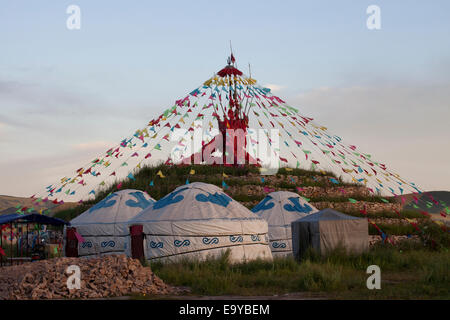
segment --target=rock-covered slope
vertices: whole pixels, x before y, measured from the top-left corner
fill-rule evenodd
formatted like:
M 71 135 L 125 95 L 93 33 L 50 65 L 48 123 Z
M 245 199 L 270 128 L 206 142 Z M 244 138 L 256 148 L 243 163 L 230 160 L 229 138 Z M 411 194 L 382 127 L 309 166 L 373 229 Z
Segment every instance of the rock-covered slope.
M 134 173 L 135 180 L 116 181 L 113 185 L 107 186 L 97 192 L 97 197 L 73 209 L 60 211 L 54 216 L 69 220 L 83 212 L 110 193 L 118 190 L 117 186 L 120 182 L 122 189 L 131 188 L 145 191 L 154 198 L 158 200 L 179 186 L 189 182 L 200 181 L 213 184 L 223 188 L 226 193 L 250 209 L 252 208 L 270 192 L 284 190 L 295 192 L 306 198 L 312 205 L 319 209 L 332 208 L 351 215 L 370 218 L 373 223 L 381 230 L 392 237 L 397 236 L 413 238 L 417 231 L 413 224 L 420 225 L 428 222 L 430 218 L 416 211 L 402 209 L 402 204 L 391 198 L 373 195 L 362 185 L 345 182 L 331 173 L 288 168 L 281 168 L 276 175 L 261 175 L 258 167 L 245 166 L 241 168 L 197 165 L 191 166 L 169 166 L 162 165 L 155 167 L 146 167 Z M 379 231 L 374 225 L 370 224 L 368 232 L 379 240 Z

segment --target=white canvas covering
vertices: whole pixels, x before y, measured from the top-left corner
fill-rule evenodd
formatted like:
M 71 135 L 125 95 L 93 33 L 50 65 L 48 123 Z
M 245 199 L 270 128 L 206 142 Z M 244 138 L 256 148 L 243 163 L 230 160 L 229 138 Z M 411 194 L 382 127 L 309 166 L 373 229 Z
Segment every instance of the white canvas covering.
M 75 227 L 78 233 L 84 238 L 85 242 L 78 244 L 78 256 L 87 256 L 110 253 L 120 254 L 126 250 L 127 242 L 127 236 L 129 233 L 127 222 L 155 201 L 149 195 L 139 190 L 127 189 L 113 193 L 77 217 L 70 221 L 72 227 Z
M 273 256 L 281 256 L 292 255 L 292 243 L 291 222 L 310 214 L 319 211 L 296 193 L 285 191 L 278 191 L 269 194 L 257 205 L 252 210 L 253 212 L 268 222 L 270 246 Z
M 239 203 L 228 196 L 219 187 L 209 184 L 197 182 L 178 187 L 172 192 L 153 204 L 129 221 L 129 225 L 143 225 L 144 241 L 144 252 L 146 259 L 161 259 L 165 260 L 190 259 L 203 259 L 209 256 L 216 257 L 230 248 L 230 261 L 235 262 L 247 261 L 259 258 L 264 259 L 273 259 L 268 243 L 268 226 L 266 221 L 256 216 L 249 210 Z
M 368 250 L 369 245 L 368 238 L 368 224 L 367 219 L 349 216 L 330 208 L 328 208 L 299 219 L 292 223 L 292 232 L 293 254 L 297 259 L 301 259 L 308 249 L 312 248 L 322 254 L 337 247 L 343 247 L 349 252 L 360 253 Z

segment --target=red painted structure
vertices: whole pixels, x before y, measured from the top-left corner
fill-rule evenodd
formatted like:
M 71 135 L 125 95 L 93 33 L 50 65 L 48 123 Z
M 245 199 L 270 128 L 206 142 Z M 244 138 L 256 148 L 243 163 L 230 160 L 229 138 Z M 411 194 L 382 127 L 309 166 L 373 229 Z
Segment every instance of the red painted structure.
M 237 93 L 236 82 L 233 92 L 230 90 L 228 98 L 229 103 L 228 110 L 223 116 L 223 120 L 216 112 L 215 116 L 218 122 L 219 130 L 222 136 L 222 147 L 220 151 L 222 152 L 222 163 L 226 166 L 237 166 L 250 163 L 258 165 L 259 161 L 250 156 L 246 150 L 246 139 L 249 121 L 248 115 L 242 110 L 240 98 Z M 206 149 L 206 154 L 210 154 L 216 151 L 216 140 L 221 138 L 214 137 L 211 141 L 204 145 L 203 144 L 202 150 L 196 153 L 191 156 L 191 163 L 195 163 L 200 159 L 203 161 L 207 160 L 203 156 Z M 228 60 L 228 65 L 219 71 L 217 75 L 223 78 L 239 76 L 244 74 L 234 66 L 235 59 L 231 53 L 231 56 Z M 232 142 L 231 138 L 233 135 L 234 155 L 234 159 L 229 159 L 227 162 L 227 155 L 225 154 L 227 143 Z M 244 135 L 243 144 L 239 145 L 239 139 L 234 136 L 234 134 L 242 134 Z M 245 159 L 245 163 L 238 163 L 238 159 Z M 243 157 L 237 157 L 243 154 Z

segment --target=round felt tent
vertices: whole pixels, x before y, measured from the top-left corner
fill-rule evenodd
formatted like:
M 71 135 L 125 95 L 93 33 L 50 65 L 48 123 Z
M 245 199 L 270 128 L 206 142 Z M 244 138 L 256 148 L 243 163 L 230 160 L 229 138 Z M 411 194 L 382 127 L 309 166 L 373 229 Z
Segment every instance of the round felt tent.
M 66 248 L 66 256 L 88 256 L 109 253 L 119 254 L 125 251 L 127 243 L 125 238 L 128 234 L 128 228 L 127 221 L 134 217 L 144 209 L 156 201 L 147 194 L 139 190 L 127 189 L 111 194 L 83 213 L 70 221 L 71 227 L 66 230 L 67 239 Z
M 258 258 L 265 259 L 273 259 L 268 243 L 268 226 L 266 221 L 256 216 L 249 210 L 239 203 L 228 196 L 219 187 L 209 184 L 196 182 L 181 186 L 144 210 L 129 222 L 131 239 L 131 254 L 133 258 L 173 260 L 186 258 L 199 260 L 209 257 L 217 257 L 228 249 L 230 250 L 230 262 L 237 262 L 253 260 Z
M 310 214 L 318 211 L 316 208 L 306 202 L 302 197 L 295 193 L 286 191 L 278 191 L 269 194 L 257 205 L 251 211 L 268 222 L 270 247 L 273 255 L 276 256 L 283 256 L 292 254 L 292 245 L 291 222 Z

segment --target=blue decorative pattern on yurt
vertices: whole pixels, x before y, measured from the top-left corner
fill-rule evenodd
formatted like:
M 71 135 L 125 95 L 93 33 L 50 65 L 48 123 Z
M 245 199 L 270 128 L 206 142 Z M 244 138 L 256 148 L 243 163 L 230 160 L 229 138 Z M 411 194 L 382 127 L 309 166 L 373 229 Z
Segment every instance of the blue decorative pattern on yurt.
M 131 199 L 127 200 L 125 203 L 127 206 L 132 207 L 138 207 L 142 209 L 144 209 L 148 207 L 152 202 L 152 201 L 147 200 L 142 192 L 133 192 L 129 194 L 135 198 L 136 198 L 136 201 Z
M 202 242 L 206 245 L 212 245 L 217 244 L 219 243 L 219 239 L 216 237 L 211 238 L 205 237 L 202 240 Z
M 198 201 L 201 202 L 209 202 L 225 207 L 229 206 L 227 205 L 233 200 L 228 196 L 217 192 L 213 194 L 209 193 L 207 194 L 209 195 L 199 194 L 194 198 Z
M 312 207 L 307 204 L 302 205 L 299 201 L 299 198 L 295 197 L 291 197 L 287 199 L 293 204 L 286 204 L 282 207 L 286 210 L 290 212 L 293 212 L 308 213 L 312 211 L 313 211 Z
M 273 202 L 269 203 L 267 202 L 273 199 L 271 196 L 266 196 L 261 202 L 254 207 L 251 211 L 256 213 L 256 212 L 264 210 L 267 210 L 273 208 L 275 204 Z
M 82 248 L 84 248 L 89 247 L 87 248 L 92 248 L 92 243 L 91 241 L 87 241 L 82 243 Z
M 149 246 L 152 248 L 163 248 L 163 242 L 158 242 L 150 241 Z
M 114 199 L 111 198 L 118 196 L 116 195 L 118 194 L 111 194 L 111 195 L 107 197 L 89 209 L 89 213 L 93 213 L 95 211 L 103 208 L 107 208 L 111 207 L 115 205 L 117 201 Z
M 187 189 L 188 188 L 184 188 L 177 191 L 175 191 L 169 194 L 153 204 L 153 209 L 160 209 L 172 204 L 182 201 L 184 198 L 184 196 L 183 195 L 179 195 L 179 193 Z
M 101 242 L 101 247 L 104 248 L 109 247 L 107 246 L 111 247 L 115 247 L 115 242 L 111 240 L 107 241 Z
M 276 249 L 281 248 L 286 248 L 286 244 L 282 242 L 273 242 L 272 245 L 272 247 Z
M 187 240 L 180 241 L 182 240 L 174 240 L 174 243 L 175 247 L 188 246 L 190 245 L 190 241 L 186 239 Z
M 243 237 L 239 235 L 240 236 L 230 236 L 230 241 L 234 243 L 237 242 L 243 242 Z

